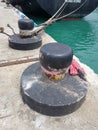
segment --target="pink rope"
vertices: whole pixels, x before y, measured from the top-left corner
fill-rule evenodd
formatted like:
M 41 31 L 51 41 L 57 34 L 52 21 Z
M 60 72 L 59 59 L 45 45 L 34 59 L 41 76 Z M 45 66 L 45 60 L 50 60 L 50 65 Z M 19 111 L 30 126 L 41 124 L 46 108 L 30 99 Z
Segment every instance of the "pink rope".
M 50 75 L 50 77 L 52 77 L 56 75 L 68 73 L 66 72 L 69 72 L 69 74 L 75 76 L 75 75 L 79 75 L 79 71 L 80 69 L 81 73 L 85 74 L 84 70 L 80 65 L 75 59 L 73 59 L 71 65 L 66 69 L 64 69 L 60 70 L 62 69 L 54 71 L 49 71 L 42 66 L 41 67 L 41 68 L 45 74 Z
M 62 74 L 66 73 L 67 70 L 63 70 L 53 71 L 49 71 L 42 66 L 41 65 L 41 69 L 44 70 L 42 71 L 48 75 L 54 76 L 55 75 Z
M 80 70 L 84 75 L 85 73 L 83 67 L 82 69 L 79 63 L 74 59 L 73 58 L 72 63 L 69 68 L 69 73 L 72 75 L 78 75 L 78 70 Z

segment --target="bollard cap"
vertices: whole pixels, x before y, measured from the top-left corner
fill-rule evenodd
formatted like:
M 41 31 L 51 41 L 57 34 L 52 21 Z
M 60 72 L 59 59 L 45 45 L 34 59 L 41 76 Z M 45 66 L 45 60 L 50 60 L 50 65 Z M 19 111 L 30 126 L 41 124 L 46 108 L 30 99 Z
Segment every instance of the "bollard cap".
M 19 29 L 24 30 L 32 30 L 34 27 L 34 21 L 31 19 L 21 19 L 19 20 L 18 21 L 18 25 Z
M 54 42 L 56 43 L 49 43 L 43 46 L 40 50 L 40 62 L 42 66 L 48 70 L 53 71 L 51 70 L 59 69 L 63 69 L 69 67 L 71 64 L 73 56 L 73 52 L 71 48 L 72 47 L 67 46 L 69 45 L 60 44 L 62 43 L 58 43 Z

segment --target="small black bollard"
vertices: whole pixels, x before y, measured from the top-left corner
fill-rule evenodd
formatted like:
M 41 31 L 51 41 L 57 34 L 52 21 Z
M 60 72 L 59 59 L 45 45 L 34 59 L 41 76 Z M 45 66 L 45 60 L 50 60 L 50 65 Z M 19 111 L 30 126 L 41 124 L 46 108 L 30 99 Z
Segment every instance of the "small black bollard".
M 19 21 L 18 19 L 19 34 L 15 34 L 15 33 L 9 37 L 9 46 L 14 49 L 21 50 L 32 50 L 37 48 L 41 46 L 42 42 L 42 39 L 40 35 L 37 35 L 32 37 L 32 31 L 34 27 L 34 23 L 33 20 L 29 19 L 20 19 Z

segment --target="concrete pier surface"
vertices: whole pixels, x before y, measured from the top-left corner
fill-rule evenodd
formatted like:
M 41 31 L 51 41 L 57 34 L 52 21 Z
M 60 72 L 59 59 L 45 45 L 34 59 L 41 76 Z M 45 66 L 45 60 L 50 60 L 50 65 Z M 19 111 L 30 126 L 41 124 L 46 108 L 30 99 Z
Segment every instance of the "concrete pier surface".
M 39 49 L 27 51 L 20 51 L 11 49 L 8 45 L 7 36 L 0 34 L 0 63 L 2 67 L 0 67 L 0 130 L 98 130 L 98 75 L 94 73 L 92 69 L 82 63 L 80 63 L 81 65 L 84 69 L 86 73 L 86 76 L 88 84 L 88 92 L 86 98 L 86 99 L 80 108 L 76 111 L 68 115 L 63 116 L 59 117 L 52 117 L 43 115 L 36 112 L 30 109 L 27 105 L 23 103 L 20 92 L 20 79 L 23 72 L 28 66 L 34 63 L 32 58 L 38 58 L 39 54 Z M 18 31 L 17 25 L 17 21 L 18 17 L 11 8 L 4 8 L 6 4 L 0 2 L 0 26 L 4 26 L 6 32 L 10 32 L 11 33 L 10 29 L 5 26 L 8 22 Z M 47 43 L 48 42 L 54 41 L 51 37 L 44 33 L 42 35 L 43 40 L 43 44 Z M 32 61 L 33 62 L 28 62 L 28 57 L 31 57 Z M 24 61 L 29 63 L 23 63 L 23 58 L 25 59 Z M 15 65 L 15 64 L 17 60 L 17 65 Z M 78 60 L 76 57 L 75 58 Z M 19 64 L 22 63 L 24 64 Z

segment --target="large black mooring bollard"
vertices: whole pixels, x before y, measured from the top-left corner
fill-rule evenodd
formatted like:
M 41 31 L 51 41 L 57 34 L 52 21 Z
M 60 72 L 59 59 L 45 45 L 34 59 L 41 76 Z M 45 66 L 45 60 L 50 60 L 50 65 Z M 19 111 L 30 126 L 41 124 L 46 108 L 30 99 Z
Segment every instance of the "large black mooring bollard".
M 40 50 L 40 62 L 35 63 L 30 66 L 26 69 L 24 71 L 21 78 L 21 92 L 23 100 L 26 103 L 34 110 L 40 113 L 51 116 L 59 116 L 68 114 L 73 112 L 79 108 L 83 102 L 86 96 L 87 90 L 87 86 L 86 82 L 82 80 L 77 76 L 70 76 L 68 72 L 68 69 L 72 61 L 73 55 L 72 49 L 69 46 L 57 43 L 51 43 L 44 45 Z

